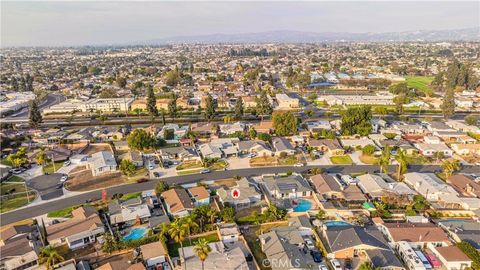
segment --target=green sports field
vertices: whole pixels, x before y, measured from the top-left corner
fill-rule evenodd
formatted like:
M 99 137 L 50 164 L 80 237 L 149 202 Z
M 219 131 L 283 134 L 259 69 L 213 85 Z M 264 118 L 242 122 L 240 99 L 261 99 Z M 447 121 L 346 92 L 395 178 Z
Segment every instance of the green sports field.
M 434 90 L 430 87 L 430 83 L 433 81 L 433 77 L 429 76 L 408 76 L 407 75 L 406 80 L 408 87 L 417 89 L 425 93 L 425 94 L 432 93 L 433 91 Z

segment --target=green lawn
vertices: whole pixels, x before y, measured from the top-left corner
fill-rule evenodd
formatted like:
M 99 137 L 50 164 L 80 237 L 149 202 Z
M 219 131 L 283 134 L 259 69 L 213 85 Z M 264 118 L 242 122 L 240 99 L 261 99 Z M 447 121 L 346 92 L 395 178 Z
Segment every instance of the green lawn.
M 284 158 L 278 158 L 278 164 L 281 165 L 293 165 L 297 163 L 298 163 L 298 161 L 297 157 L 293 155 L 294 156 L 288 156 Z
M 192 162 L 183 162 L 176 167 L 176 170 L 183 170 L 192 169 L 201 168 L 203 167 L 202 163 L 194 161 Z
M 24 184 L 12 183 L 2 183 L 0 186 L 0 195 L 3 195 L 11 193 L 25 192 L 25 186 Z
M 184 171 L 177 171 L 177 174 L 178 176 L 192 174 L 196 174 L 200 172 L 200 171 L 204 169 L 205 168 L 198 168 L 200 169 L 195 169 Z
M 123 200 L 127 200 L 139 197 L 140 196 L 142 192 L 134 192 L 132 193 L 124 194 L 121 199 Z
M 63 162 L 61 161 L 57 161 L 59 162 L 55 162 L 55 169 L 54 171 L 53 164 L 54 163 L 49 163 L 43 167 L 43 172 L 45 173 L 49 173 L 49 174 L 53 173 L 57 171 L 63 166 Z
M 343 156 L 334 156 L 330 157 L 331 162 L 334 164 L 349 165 L 353 164 L 353 162 L 351 158 L 349 156 L 345 155 Z
M 407 75 L 406 80 L 408 87 L 417 89 L 423 92 L 428 95 L 430 95 L 433 91 L 431 87 L 430 88 L 430 84 L 433 80 L 433 77 L 429 76 L 408 76 Z
M 191 239 L 192 245 L 195 245 L 195 242 L 200 238 L 205 238 L 208 243 L 212 242 L 216 242 L 219 241 L 218 234 L 215 232 L 211 232 L 213 233 L 205 236 L 204 236 L 193 238 Z M 180 244 L 175 242 L 167 244 L 169 256 L 172 257 L 178 257 L 179 255 L 178 249 L 180 248 Z M 184 247 L 190 246 L 190 242 L 187 237 L 184 238 L 186 239 L 182 242 Z
M 12 166 L 12 163 L 5 158 L 4 159 L 0 159 L 0 163 L 7 166 Z
M 66 208 L 50 212 L 47 215 L 47 217 L 52 218 L 66 218 L 71 217 L 71 215 L 72 211 L 77 207 L 68 207 Z
M 28 200 L 27 199 L 26 194 L 18 194 L 10 197 L 6 197 L 2 198 L 0 205 L 0 213 L 2 213 L 13 210 L 26 205 L 28 204 Z M 36 196 L 34 192 L 29 192 L 29 196 L 30 202 L 34 200 Z
M 214 163 L 214 164 L 209 167 L 209 169 L 213 171 L 218 170 L 222 170 L 228 166 L 228 163 L 224 160 L 218 160 L 218 161 Z
M 424 164 L 428 163 L 428 159 L 426 157 L 418 155 L 407 155 L 406 157 L 409 164 L 415 165 L 418 164 Z
M 23 178 L 19 176 L 13 175 L 9 177 L 6 181 L 7 182 L 23 182 L 26 180 Z

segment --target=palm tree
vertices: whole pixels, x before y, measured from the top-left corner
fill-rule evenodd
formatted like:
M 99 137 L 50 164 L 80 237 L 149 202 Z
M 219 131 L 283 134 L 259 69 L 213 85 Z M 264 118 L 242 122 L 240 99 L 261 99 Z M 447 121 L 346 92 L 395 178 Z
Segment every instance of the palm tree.
M 161 241 L 165 241 L 165 238 L 168 233 L 169 229 L 169 225 L 166 223 L 162 223 L 161 228 L 159 234 L 159 239 L 160 237 Z
M 444 160 L 442 164 L 442 168 L 445 176 L 445 180 L 449 178 L 453 173 L 454 172 L 459 170 L 460 168 L 460 164 L 458 160 L 448 161 L 450 160 Z
M 60 262 L 64 260 L 64 259 L 58 252 L 55 248 L 51 246 L 50 246 L 45 247 L 40 249 L 38 264 L 45 264 L 47 270 L 48 270 L 52 269 L 55 264 Z
M 213 208 L 209 208 L 208 212 L 205 214 L 207 215 L 211 225 L 212 224 L 214 223 L 217 216 L 217 211 Z
M 405 173 L 407 168 L 409 164 L 409 162 L 406 155 L 404 151 L 400 149 L 398 149 L 397 156 L 394 158 L 396 159 L 398 163 L 397 172 L 397 179 L 399 180 L 401 179 L 401 175 Z
M 180 244 L 182 252 L 182 256 L 184 260 L 184 269 L 186 269 L 186 263 L 184 251 L 183 246 L 183 242 L 187 233 L 187 229 L 185 225 L 178 219 L 175 220 L 175 221 L 171 223 L 168 232 L 171 238 L 176 242 Z
M 383 150 L 382 153 L 381 157 L 379 159 L 380 171 L 383 173 L 388 174 L 388 168 L 391 156 L 390 147 L 391 146 L 386 145 Z
M 193 216 L 191 215 L 190 215 L 181 219 L 181 223 L 186 227 L 188 235 L 188 238 L 191 246 L 192 243 L 191 240 L 191 235 L 192 231 L 198 228 L 199 226 L 195 221 Z
M 211 248 L 205 238 L 200 238 L 196 244 L 193 249 L 197 256 L 201 260 L 202 264 L 202 270 L 204 269 L 204 262 L 207 258 L 209 253 L 211 252 Z

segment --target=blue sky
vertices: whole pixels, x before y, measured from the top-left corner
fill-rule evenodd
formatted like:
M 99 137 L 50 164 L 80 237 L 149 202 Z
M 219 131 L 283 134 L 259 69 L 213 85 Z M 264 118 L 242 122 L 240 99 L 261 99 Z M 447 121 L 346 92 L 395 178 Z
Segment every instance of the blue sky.
M 101 1 L 93 2 L 58 1 L 54 2 L 35 2 L 1 1 L 1 46 L 47 46 L 111 44 L 149 40 L 163 37 L 223 33 L 243 33 L 279 30 L 291 30 L 313 32 L 390 32 L 420 30 L 436 30 L 478 27 L 480 23 L 480 1 L 462 2 L 417 2 L 411 1 L 395 2 L 391 1 L 317 2 L 288 2 L 284 1 L 252 2 L 202 2 L 198 1 L 192 2 L 175 1 L 163 2 L 146 2 L 134 1 L 112 2 Z

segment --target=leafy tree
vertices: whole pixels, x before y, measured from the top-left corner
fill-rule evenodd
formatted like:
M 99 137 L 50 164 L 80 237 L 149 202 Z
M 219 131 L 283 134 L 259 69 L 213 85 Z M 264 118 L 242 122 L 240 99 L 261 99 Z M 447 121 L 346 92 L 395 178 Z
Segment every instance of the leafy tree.
M 205 111 L 204 114 L 207 121 L 211 121 L 215 116 L 216 110 L 216 105 L 214 102 L 213 97 L 209 94 L 207 94 L 206 101 Z
M 244 106 L 243 101 L 241 97 L 239 97 L 236 102 L 235 107 L 235 118 L 238 120 L 242 119 L 244 112 Z
M 136 129 L 127 136 L 127 143 L 130 148 L 134 150 L 137 150 L 142 151 L 148 149 L 154 148 L 155 147 L 157 142 L 155 138 L 149 133 L 142 129 Z
M 393 139 L 398 135 L 395 133 L 383 133 L 383 137 L 384 135 L 387 139 L 391 140 Z
M 35 99 L 30 103 L 29 114 L 29 121 L 30 127 L 34 128 L 38 128 L 38 127 L 43 120 L 42 117 L 41 113 L 38 107 L 37 100 Z
M 123 174 L 130 177 L 131 176 L 135 174 L 136 168 L 135 164 L 131 161 L 127 159 L 122 159 L 119 166 L 119 169 L 121 172 Z
M 441 107 L 444 115 L 445 119 L 449 118 L 454 114 L 455 110 L 455 106 L 454 89 L 452 88 L 450 88 L 446 90 L 445 95 L 443 99 L 443 103 Z
M 47 156 L 44 150 L 42 150 L 38 152 L 35 158 L 37 165 L 43 166 L 46 162 L 47 160 Z
M 467 115 L 464 119 L 467 124 L 470 125 L 474 126 L 475 125 L 478 123 L 478 120 L 476 116 L 472 115 Z
M 225 115 L 223 119 L 224 123 L 225 123 L 227 124 L 232 122 L 233 121 L 233 117 L 229 114 Z
M 403 111 L 403 106 L 406 102 L 407 100 L 406 95 L 402 93 L 402 94 L 397 95 L 393 100 L 393 101 L 395 105 L 396 112 L 399 114 L 402 114 L 404 110 Z
M 321 220 L 325 219 L 326 215 L 326 214 L 325 210 L 321 209 L 320 209 L 315 216 L 316 216 L 316 218 Z
M 362 150 L 363 154 L 368 155 L 372 155 L 375 151 L 376 150 L 375 146 L 370 144 L 371 145 L 368 145 L 364 146 Z
M 480 251 L 479 251 L 468 242 L 464 241 L 459 242 L 461 243 L 457 243 L 457 247 L 463 251 L 473 262 L 472 265 L 472 269 L 476 269 L 474 270 L 480 269 Z
M 177 67 L 175 67 L 175 69 L 168 71 L 165 75 L 165 83 L 166 85 L 171 87 L 175 86 L 180 82 L 181 78 L 181 73 Z
M 297 134 L 298 130 L 297 127 L 297 123 L 298 119 L 296 117 L 292 112 L 288 111 L 286 112 L 278 111 L 274 113 L 272 118 L 273 122 L 273 126 L 275 130 L 275 133 L 279 136 L 284 136 Z
M 257 138 L 263 141 L 267 141 L 265 142 L 271 141 L 272 137 L 270 134 L 266 133 L 261 133 L 257 135 Z
M 168 184 L 166 182 L 162 181 L 158 181 L 156 185 L 155 186 L 155 194 L 158 196 L 165 191 L 169 190 L 170 188 Z
M 458 160 L 448 161 L 450 160 L 444 160 L 442 164 L 443 174 L 444 172 L 445 178 L 446 179 L 447 179 L 455 172 L 459 170 L 460 170 L 460 164 Z
M 395 158 L 398 164 L 397 169 L 397 180 L 400 181 L 401 177 L 406 171 L 408 167 L 409 163 L 409 161 L 406 155 L 405 151 L 401 150 L 403 149 L 398 149 Z
M 169 114 L 172 119 L 176 119 L 175 118 L 177 114 L 177 100 L 178 99 L 174 98 L 169 102 L 168 106 L 168 110 Z
M 156 98 L 152 87 L 150 86 L 149 85 L 147 92 L 147 110 L 151 116 L 157 116 L 158 114 L 158 110 L 156 106 Z
M 17 152 L 12 154 L 8 155 L 7 160 L 11 163 L 13 167 L 18 167 L 26 163 L 27 161 L 26 149 L 24 147 L 20 147 Z
M 390 146 L 386 145 L 383 150 L 380 158 L 379 159 L 380 171 L 383 173 L 388 174 L 388 167 L 390 163 L 391 154 L 391 150 Z
M 260 96 L 257 101 L 257 108 L 256 112 L 260 115 L 262 116 L 262 121 L 264 115 L 268 115 L 272 114 L 273 110 L 273 109 L 268 98 L 266 91 L 262 91 Z
M 204 262 L 208 256 L 208 255 L 211 251 L 211 248 L 205 238 L 200 238 L 197 242 L 193 249 L 193 250 L 202 263 L 202 270 L 204 270 Z
M 40 250 L 38 262 L 40 264 L 44 264 L 47 270 L 53 269 L 53 266 L 58 263 L 63 261 L 65 259 L 59 253 L 54 246 L 48 246 L 46 247 L 40 248 Z
M 79 72 L 79 73 L 84 74 L 85 74 L 89 71 L 88 70 L 87 66 L 84 65 L 80 67 Z
M 370 134 L 372 127 L 371 121 L 372 113 L 370 106 L 363 106 L 357 107 L 350 108 L 345 111 L 341 113 L 341 130 L 342 134 L 347 136 L 352 135 L 358 134 L 364 136 Z
M 104 236 L 104 242 L 102 245 L 102 251 L 108 254 L 110 254 L 114 252 L 115 251 L 120 249 L 120 245 L 114 236 L 107 232 Z
M 265 216 L 267 220 L 272 222 L 274 221 L 285 220 L 285 219 L 287 215 L 287 210 L 278 208 L 278 207 L 272 204 L 270 204 L 268 208 L 265 212 Z
M 223 221 L 229 223 L 234 222 L 235 218 L 235 212 L 234 208 L 230 207 L 226 207 L 224 208 L 223 208 L 220 214 L 221 217 Z
M 198 229 L 199 225 L 196 223 L 193 215 L 189 215 L 182 218 L 181 217 L 181 222 L 185 227 L 187 231 L 188 235 L 188 238 L 191 246 L 192 243 L 191 240 L 191 234 L 194 230 Z
M 255 139 L 257 137 L 257 133 L 255 129 L 253 127 L 249 129 L 249 136 L 251 140 Z

